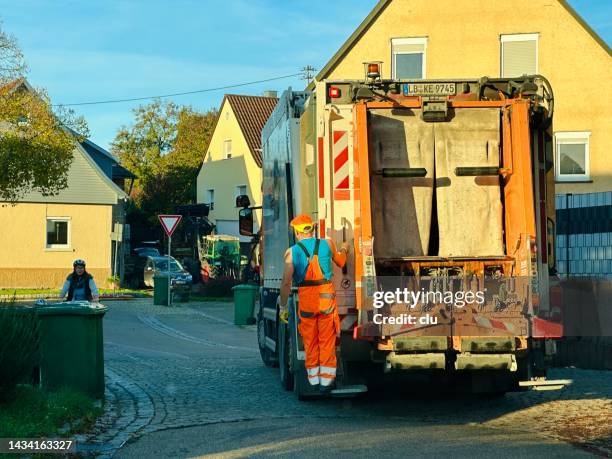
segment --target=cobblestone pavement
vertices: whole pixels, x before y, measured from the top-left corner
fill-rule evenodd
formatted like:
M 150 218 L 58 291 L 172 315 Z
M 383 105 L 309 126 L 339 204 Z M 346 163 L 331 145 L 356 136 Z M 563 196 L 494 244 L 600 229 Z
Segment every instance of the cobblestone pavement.
M 397 426 L 433 426 L 458 436 L 492 432 L 510 442 L 538 439 L 552 447 L 570 442 L 581 449 L 570 448 L 571 456 L 586 452 L 612 456 L 612 374 L 604 372 L 567 369 L 552 370 L 550 378 L 574 379 L 574 384 L 561 391 L 511 393 L 500 399 L 488 400 L 476 397 L 439 394 L 418 395 L 391 393 L 378 393 L 351 400 L 322 400 L 305 403 L 298 402 L 292 394 L 280 388 L 277 369 L 267 368 L 261 363 L 256 345 L 256 331 L 254 326 L 237 327 L 232 324 L 232 303 L 192 303 L 172 308 L 153 306 L 150 299 L 108 303 L 109 309 L 104 323 L 107 390 L 105 412 L 91 433 L 80 438 L 80 451 L 110 457 L 116 454 L 137 457 L 139 440 L 179 428 L 210 426 L 211 433 L 220 425 L 236 425 L 249 422 L 261 427 L 309 422 L 318 425 L 329 423 L 339 428 L 340 424 L 367 421 L 369 425 L 388 429 L 390 422 Z M 266 451 L 246 449 L 243 454 L 266 454 Z M 559 456 L 567 455 L 567 450 L 560 451 L 547 450 Z M 188 455 L 190 450 L 174 451 L 179 456 Z

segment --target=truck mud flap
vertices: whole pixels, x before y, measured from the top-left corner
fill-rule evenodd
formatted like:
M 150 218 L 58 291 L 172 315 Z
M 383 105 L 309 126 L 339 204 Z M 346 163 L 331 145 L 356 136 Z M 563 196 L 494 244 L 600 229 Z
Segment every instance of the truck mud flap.
M 463 353 L 457 355 L 455 363 L 455 370 L 509 370 L 510 372 L 514 372 L 518 369 L 516 358 L 514 354 L 475 354 Z

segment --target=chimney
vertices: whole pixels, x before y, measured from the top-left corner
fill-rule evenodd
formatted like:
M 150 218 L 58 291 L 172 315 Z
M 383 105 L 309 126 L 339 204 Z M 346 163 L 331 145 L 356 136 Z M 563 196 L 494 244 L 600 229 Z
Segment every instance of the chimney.
M 277 98 L 277 91 L 271 90 L 267 90 L 263 92 L 263 97 L 276 98 Z

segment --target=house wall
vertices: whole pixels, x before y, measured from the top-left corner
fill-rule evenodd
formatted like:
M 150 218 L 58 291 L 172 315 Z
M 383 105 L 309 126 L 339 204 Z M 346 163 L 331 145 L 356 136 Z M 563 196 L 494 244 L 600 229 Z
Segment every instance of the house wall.
M 19 203 L 14 206 L 7 204 L 0 204 L 0 221 L 11 223 L 3 225 L 0 249 L 0 288 L 61 288 L 66 277 L 72 270 L 72 264 L 75 259 L 84 259 L 87 263 L 87 270 L 93 275 L 99 288 L 106 286 L 106 280 L 111 274 L 111 251 L 110 234 L 112 226 L 112 205 L 33 203 Z M 70 217 L 69 249 L 46 249 L 46 217 Z
M 494 2 L 482 0 L 466 0 L 459 4 L 453 0 L 436 0 L 434 9 L 428 0 L 393 0 L 389 4 L 326 78 L 333 79 L 364 78 L 363 61 L 383 61 L 383 78 L 391 76 L 391 38 L 410 37 L 428 37 L 426 56 L 426 79 L 454 78 L 499 77 L 501 73 L 501 57 L 500 34 L 539 33 L 538 52 L 539 72 L 550 80 L 555 96 L 554 131 L 590 131 L 590 167 L 592 183 L 559 183 L 556 193 L 582 193 L 612 190 L 612 162 L 609 158 L 612 115 L 608 105 L 612 97 L 612 60 L 610 55 L 557 0 L 513 0 L 509 2 Z
M 113 183 L 110 177 L 106 177 L 94 160 L 89 158 L 80 146 L 76 146 L 73 155 L 73 160 L 68 173 L 67 187 L 60 191 L 57 195 L 51 196 L 44 196 L 37 192 L 32 192 L 20 198 L 20 202 L 45 202 L 64 203 L 113 204 L 117 202 L 118 198 L 125 195 L 121 189 Z
M 206 203 L 206 190 L 215 189 L 214 209 L 210 211 L 209 218 L 214 222 L 235 222 L 237 232 L 238 210 L 235 206 L 236 186 L 246 184 L 249 197 L 253 206 L 261 206 L 261 189 L 262 173 L 251 153 L 230 103 L 226 101 L 221 108 L 220 117 L 215 128 L 205 159 L 197 179 L 197 203 Z M 232 158 L 225 159 L 224 148 L 224 141 L 230 139 L 232 142 Z M 259 216 L 256 211 L 255 227 L 259 226 Z

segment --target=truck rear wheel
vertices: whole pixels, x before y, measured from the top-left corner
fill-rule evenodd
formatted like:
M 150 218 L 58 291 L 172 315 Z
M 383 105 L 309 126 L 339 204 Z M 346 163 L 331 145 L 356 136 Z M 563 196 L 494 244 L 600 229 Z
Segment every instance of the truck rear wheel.
M 294 376 L 292 372 L 291 364 L 290 360 L 292 352 L 292 342 L 287 324 L 281 323 L 279 324 L 278 343 L 278 359 L 280 371 L 280 378 L 281 386 L 286 390 L 291 391 L 294 387 Z
M 269 367 L 273 367 L 277 366 L 278 362 L 274 357 L 273 353 L 266 345 L 265 322 L 263 315 L 259 312 L 257 319 L 257 333 L 258 345 L 262 361 L 265 365 Z

